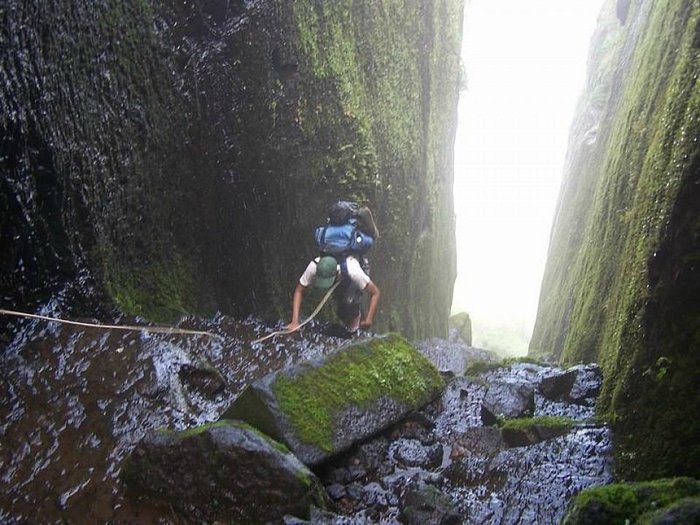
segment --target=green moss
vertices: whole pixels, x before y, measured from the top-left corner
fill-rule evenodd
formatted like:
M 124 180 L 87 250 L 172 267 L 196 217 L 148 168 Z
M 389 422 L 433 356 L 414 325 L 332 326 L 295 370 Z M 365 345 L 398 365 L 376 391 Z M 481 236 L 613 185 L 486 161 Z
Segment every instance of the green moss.
M 499 422 L 502 429 L 517 430 L 526 430 L 536 426 L 545 427 L 553 429 L 568 430 L 573 426 L 574 422 L 571 418 L 558 416 L 536 416 L 538 417 L 526 418 L 520 418 L 506 419 Z
M 528 364 L 532 364 L 544 367 L 551 367 L 552 365 L 536 357 L 532 356 L 521 356 L 517 357 L 509 357 L 502 360 L 502 365 L 506 367 L 514 364 L 523 363 Z
M 677 500 L 691 496 L 697 496 L 700 492 L 700 483 L 696 480 L 689 478 L 674 478 L 641 483 L 620 483 L 586 489 L 576 496 L 562 522 L 563 525 L 573 525 L 591 523 L 606 525 L 632 523 L 641 515 L 650 511 L 665 507 Z
M 434 392 L 443 385 L 443 380 L 433 365 L 401 337 L 395 335 L 354 345 L 351 351 L 343 351 L 330 356 L 321 367 L 309 369 L 296 377 L 279 376 L 273 386 L 280 407 L 294 427 L 300 440 L 313 444 L 326 451 L 333 450 L 333 420 L 345 407 L 352 404 L 363 407 L 383 396 L 388 397 L 406 406 L 414 405 L 429 393 Z
M 595 90 L 579 109 L 577 149 L 570 152 L 571 170 L 566 177 L 545 271 L 537 321 L 530 348 L 534 355 L 553 349 L 564 363 L 599 361 L 605 378 L 597 406 L 601 412 L 615 414 L 616 473 L 627 479 L 700 474 L 700 443 L 696 440 L 700 425 L 687 414 L 700 411 L 700 392 L 691 386 L 700 364 L 699 342 L 690 335 L 698 332 L 697 278 L 693 277 L 698 243 L 697 216 L 700 116 L 698 33 L 700 26 L 700 3 L 666 0 L 630 11 L 631 19 L 603 44 L 596 48 L 589 86 L 602 74 L 607 96 Z M 591 128 L 590 115 L 600 110 L 600 126 L 594 143 L 583 141 L 582 133 Z M 606 28 L 614 18 L 614 1 L 606 6 Z
M 466 368 L 465 372 L 465 376 L 477 376 L 481 374 L 487 373 L 505 367 L 504 363 L 496 362 L 478 360 L 473 362 Z
M 245 422 L 241 421 L 226 419 L 222 419 L 215 422 L 208 423 L 190 428 L 182 431 L 175 431 L 162 426 L 155 430 L 159 433 L 175 437 L 182 440 L 197 436 L 212 429 L 223 427 L 233 427 L 247 430 L 261 437 L 266 441 L 274 448 L 283 454 L 290 454 L 289 450 L 284 444 L 277 441 L 266 434 Z
M 637 520 L 636 525 L 653 525 L 676 524 L 691 524 L 700 522 L 700 497 L 695 497 L 691 498 L 683 498 L 676 501 L 661 509 L 645 513 Z
M 104 274 L 107 290 L 118 307 L 125 313 L 158 322 L 172 322 L 196 309 L 196 283 L 192 268 L 183 258 L 175 257 L 168 262 L 159 262 L 154 264 L 128 266 L 123 263 L 116 262 L 114 257 L 105 258 Z

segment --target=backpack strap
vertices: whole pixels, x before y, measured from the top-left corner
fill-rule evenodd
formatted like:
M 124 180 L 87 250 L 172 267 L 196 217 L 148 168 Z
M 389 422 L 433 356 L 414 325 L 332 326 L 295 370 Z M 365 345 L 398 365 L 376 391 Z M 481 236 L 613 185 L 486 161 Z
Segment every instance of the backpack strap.
M 349 279 L 349 271 L 347 265 L 347 259 L 348 255 L 346 254 L 342 254 L 342 258 L 339 262 L 341 273 L 342 278 L 347 279 Z

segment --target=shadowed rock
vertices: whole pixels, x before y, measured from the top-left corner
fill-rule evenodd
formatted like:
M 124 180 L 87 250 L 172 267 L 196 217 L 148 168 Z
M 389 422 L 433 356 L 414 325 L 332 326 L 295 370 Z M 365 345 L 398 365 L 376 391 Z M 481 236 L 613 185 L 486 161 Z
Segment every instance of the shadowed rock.
M 325 494 L 317 478 L 282 445 L 241 422 L 224 420 L 181 432 L 156 431 L 146 436 L 134 449 L 124 465 L 121 476 L 131 493 L 148 496 L 167 502 L 190 522 L 266 523 L 288 514 L 304 517 L 308 516 L 311 505 L 325 507 Z
M 343 347 L 324 359 L 299 365 L 273 373 L 251 384 L 234 402 L 223 417 L 244 420 L 285 444 L 307 465 L 316 465 L 360 440 L 388 427 L 410 411 L 422 406 L 439 395 L 443 387 L 443 382 L 436 368 L 403 338 L 397 335 L 388 335 Z

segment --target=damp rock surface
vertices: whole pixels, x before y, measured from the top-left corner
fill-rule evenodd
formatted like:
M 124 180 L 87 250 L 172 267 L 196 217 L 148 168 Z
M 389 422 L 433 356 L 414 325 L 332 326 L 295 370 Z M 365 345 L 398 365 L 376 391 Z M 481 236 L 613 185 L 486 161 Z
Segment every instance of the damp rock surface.
M 253 428 L 241 422 L 224 420 L 180 432 L 160 430 L 148 434 L 132 451 L 122 469 L 121 478 L 132 492 L 140 496 L 147 495 L 170 505 L 189 522 L 217 522 L 266 523 L 287 513 L 308 518 L 311 506 L 325 508 L 326 495 L 316 477 L 289 450 Z
M 456 377 L 447 384 L 440 399 L 422 408 L 418 413 L 379 436 L 363 443 L 320 469 L 319 477 L 337 495 L 332 504 L 337 517 L 317 523 L 373 523 L 390 524 L 415 522 L 504 525 L 559 523 L 571 499 L 584 488 L 612 482 L 612 433 L 608 427 L 594 423 L 588 410 L 581 411 L 583 401 L 588 409 L 594 405 L 596 388 L 585 389 L 587 396 L 573 401 L 567 396 L 555 402 L 547 398 L 542 390 L 549 392 L 545 377 L 564 376 L 570 389 L 580 372 L 578 368 L 564 370 L 553 366 L 528 363 L 515 363 L 484 372 L 475 377 Z M 535 434 L 531 441 L 510 444 L 503 429 L 496 425 L 485 425 L 482 416 L 483 405 L 493 403 L 488 394 L 490 388 L 501 389 L 503 385 L 515 385 L 514 391 L 524 391 L 529 415 L 533 416 L 530 431 Z M 359 489 L 378 486 L 387 492 L 380 505 L 370 504 Z M 429 344 L 443 345 L 440 341 L 431 340 L 419 343 L 424 352 Z M 364 451 L 375 451 L 370 460 Z M 437 450 L 442 450 L 441 460 L 437 462 Z

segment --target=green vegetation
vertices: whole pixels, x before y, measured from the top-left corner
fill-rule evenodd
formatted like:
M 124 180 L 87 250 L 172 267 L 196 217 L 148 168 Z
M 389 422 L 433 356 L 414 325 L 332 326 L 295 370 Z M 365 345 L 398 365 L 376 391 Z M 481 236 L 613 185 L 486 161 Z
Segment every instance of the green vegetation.
M 506 368 L 518 363 L 529 363 L 547 367 L 552 366 L 535 357 L 522 356 L 520 357 L 507 357 L 498 362 L 478 360 L 469 364 L 465 371 L 465 376 L 475 376 L 502 368 Z
M 581 525 L 591 523 L 602 525 L 615 525 L 627 523 L 636 523 L 638 518 L 648 512 L 664 508 L 679 500 L 700 494 L 700 483 L 696 480 L 689 478 L 674 478 L 641 483 L 620 483 L 586 489 L 579 493 L 573 501 L 561 525 Z
M 125 313 L 158 322 L 172 322 L 196 308 L 196 285 L 192 269 L 183 259 L 177 258 L 169 262 L 164 261 L 149 265 L 127 267 L 113 263 L 105 267 L 105 281 L 108 292 L 120 309 Z
M 504 368 L 505 366 L 503 363 L 478 360 L 473 362 L 466 368 L 465 372 L 465 376 L 476 376 L 496 370 L 500 368 Z
M 502 420 L 499 425 L 502 429 L 511 430 L 519 430 L 524 431 L 532 428 L 536 426 L 544 427 L 561 430 L 568 430 L 572 428 L 574 422 L 571 418 L 558 416 L 536 416 L 538 417 L 526 418 L 515 418 Z
M 300 440 L 317 446 L 324 451 L 331 451 L 333 447 L 333 420 L 347 405 L 365 406 L 385 396 L 409 408 L 432 394 L 436 394 L 444 383 L 436 368 L 401 337 L 394 335 L 353 345 L 352 351 L 343 351 L 330 356 L 321 367 L 308 369 L 295 377 L 279 376 L 273 386 L 280 408 L 295 428 Z
M 530 347 L 532 355 L 553 351 L 565 363 L 600 361 L 605 379 L 597 409 L 611 415 L 616 436 L 616 472 L 625 479 L 644 479 L 674 475 L 700 475 L 700 422 L 690 415 L 700 412 L 700 392 L 693 386 L 700 366 L 700 308 L 697 299 L 700 289 L 695 272 L 700 255 L 700 220 L 697 213 L 699 164 L 700 106 L 698 36 L 700 28 L 700 3 L 663 0 L 644 8 L 634 6 L 624 27 L 615 20 L 614 2 L 608 2 L 602 25 L 594 41 L 588 91 L 581 102 L 574 128 L 575 150 L 570 151 L 571 165 L 563 189 L 543 283 L 538 318 Z M 583 137 L 598 125 L 594 142 Z

